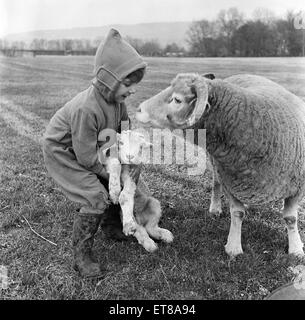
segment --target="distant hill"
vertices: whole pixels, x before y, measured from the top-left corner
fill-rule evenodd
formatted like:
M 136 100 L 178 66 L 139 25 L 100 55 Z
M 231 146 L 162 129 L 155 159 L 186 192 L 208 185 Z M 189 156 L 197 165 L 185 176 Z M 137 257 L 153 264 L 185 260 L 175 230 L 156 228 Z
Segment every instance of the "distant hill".
M 187 47 L 186 37 L 186 33 L 192 22 L 165 22 L 163 23 L 145 23 L 129 25 L 110 25 L 98 27 L 75 28 L 67 29 L 41 30 L 34 31 L 15 34 L 10 34 L 5 37 L 8 41 L 22 41 L 29 42 L 36 38 L 49 40 L 58 39 L 88 39 L 93 40 L 97 38 L 102 39 L 106 36 L 110 28 L 115 28 L 121 33 L 123 37 L 127 37 L 127 36 L 144 40 L 158 40 L 159 44 L 164 47 L 167 44 L 175 42 L 180 46 Z

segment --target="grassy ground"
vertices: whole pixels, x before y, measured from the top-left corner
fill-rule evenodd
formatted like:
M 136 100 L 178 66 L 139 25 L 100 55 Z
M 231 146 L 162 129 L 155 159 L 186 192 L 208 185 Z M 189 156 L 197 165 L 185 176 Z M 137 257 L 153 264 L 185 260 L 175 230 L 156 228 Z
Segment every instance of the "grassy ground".
M 202 176 L 191 177 L 186 175 L 184 167 L 176 165 L 164 166 L 145 166 L 143 174 L 154 195 L 161 201 L 163 212 L 162 225 L 172 231 L 175 237 L 174 243 L 170 245 L 160 244 L 157 253 L 149 254 L 135 242 L 119 243 L 104 239 L 101 231 L 96 235 L 95 249 L 101 264 L 108 269 L 105 278 L 99 281 L 91 281 L 80 279 L 71 266 L 72 262 L 71 239 L 73 212 L 77 207 L 63 196 L 48 176 L 44 167 L 40 144 L 40 139 L 48 121 L 58 108 L 80 91 L 87 88 L 90 82 L 93 62 L 93 57 L 38 57 L 34 58 L 0 58 L 0 172 L 1 176 L 0 193 L 0 265 L 7 266 L 10 284 L 7 290 L 0 290 L 0 299 L 229 299 L 262 299 L 271 291 L 295 277 L 290 268 L 304 262 L 288 256 L 286 232 L 280 214 L 281 203 L 272 203 L 268 206 L 249 209 L 243 225 L 242 241 L 245 254 L 230 262 L 224 251 L 224 247 L 230 224 L 227 202 L 224 200 L 224 214 L 219 218 L 208 213 L 211 174 L 209 170 Z M 305 60 L 301 58 L 231 59 L 169 59 L 147 59 L 149 66 L 147 74 L 139 86 L 138 91 L 127 103 L 132 120 L 134 108 L 139 102 L 164 89 L 177 72 L 213 72 L 221 78 L 238 73 L 253 73 L 266 76 L 278 82 L 305 100 Z M 301 206 L 299 225 L 303 241 L 305 241 L 305 206 Z M 53 245 L 39 238 L 29 229 L 25 217 L 37 232 L 57 244 Z

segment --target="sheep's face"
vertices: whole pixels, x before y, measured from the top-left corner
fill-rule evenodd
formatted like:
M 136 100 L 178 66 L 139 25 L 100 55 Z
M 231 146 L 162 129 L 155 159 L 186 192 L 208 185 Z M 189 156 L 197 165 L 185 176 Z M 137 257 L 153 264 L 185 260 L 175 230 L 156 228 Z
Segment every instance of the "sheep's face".
M 121 134 L 117 134 L 117 140 L 118 146 L 119 156 L 121 163 L 126 164 L 134 164 L 139 165 L 142 161 L 142 148 L 148 148 L 151 144 L 145 140 L 145 138 L 143 134 L 139 132 L 130 130 L 125 130 Z
M 207 79 L 197 74 L 178 74 L 175 79 L 171 83 L 171 85 L 153 97 L 141 103 L 137 110 L 136 119 L 144 126 L 150 126 L 162 128 L 184 128 L 192 126 L 201 116 L 205 109 L 207 103 L 208 93 Z

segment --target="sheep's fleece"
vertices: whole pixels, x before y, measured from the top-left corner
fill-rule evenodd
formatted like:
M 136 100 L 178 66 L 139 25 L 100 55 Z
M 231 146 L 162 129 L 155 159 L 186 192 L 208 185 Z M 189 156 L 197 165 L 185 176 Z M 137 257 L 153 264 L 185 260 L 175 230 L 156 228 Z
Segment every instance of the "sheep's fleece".
M 222 80 L 201 76 L 197 74 L 179 74 L 172 82 L 170 86 L 157 95 L 145 101 L 140 105 L 136 116 L 138 120 L 145 119 L 145 125 L 175 128 L 175 122 L 166 120 L 177 119 L 177 113 L 167 101 L 172 101 L 170 96 L 179 93 L 185 97 L 192 92 L 197 94 L 197 105 L 199 100 L 203 111 L 192 125 L 183 127 L 206 129 L 206 148 L 211 158 L 214 170 L 214 184 L 211 205 L 221 212 L 219 187 L 216 191 L 218 180 L 229 200 L 231 216 L 231 227 L 226 250 L 228 254 L 234 255 L 242 253 L 240 242 L 240 230 L 242 217 L 245 210 L 244 205 L 262 204 L 281 199 L 285 200 L 283 215 L 288 228 L 289 248 L 290 253 L 302 254 L 302 244 L 297 229 L 297 204 L 304 195 L 305 187 L 305 102 L 281 86 L 266 78 L 254 75 L 235 75 Z M 187 110 L 180 109 L 179 115 L 194 119 Z M 198 86 L 201 91 L 205 91 L 206 99 L 200 98 Z M 196 108 L 186 105 L 188 109 Z
M 261 204 L 276 200 L 304 194 L 305 182 L 305 103 L 294 95 L 275 83 L 261 77 L 239 75 L 228 78 L 223 81 L 214 79 L 211 94 L 212 100 L 216 98 L 215 103 L 211 102 L 212 112 L 209 112 L 203 120 L 207 133 L 207 150 L 212 156 L 218 172 L 221 183 L 231 194 L 244 204 Z

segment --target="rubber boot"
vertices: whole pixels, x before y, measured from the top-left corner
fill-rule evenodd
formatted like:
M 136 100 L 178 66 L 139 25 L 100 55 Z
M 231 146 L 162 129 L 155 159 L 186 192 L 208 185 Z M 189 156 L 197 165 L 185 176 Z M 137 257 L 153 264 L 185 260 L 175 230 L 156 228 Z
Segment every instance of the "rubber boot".
M 72 241 L 73 245 L 74 257 L 74 263 L 73 268 L 80 273 L 81 276 L 85 278 L 92 278 L 99 277 L 103 276 L 103 273 L 98 262 L 94 258 L 92 255 L 92 249 L 94 241 L 94 236 L 98 229 L 99 224 L 101 220 L 102 214 L 80 213 L 76 213 L 74 219 Z

